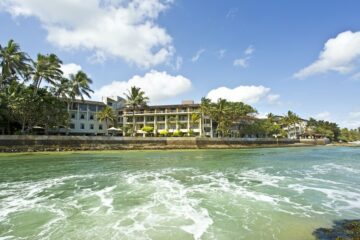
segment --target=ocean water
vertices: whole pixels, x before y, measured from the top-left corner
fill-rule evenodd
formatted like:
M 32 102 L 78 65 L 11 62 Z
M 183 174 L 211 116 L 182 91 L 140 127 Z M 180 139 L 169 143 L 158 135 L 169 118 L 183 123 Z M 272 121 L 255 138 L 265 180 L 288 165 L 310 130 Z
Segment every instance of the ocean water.
M 156 151 L 139 151 L 27 154 L 0 155 L 0 239 L 179 239 L 183 240 L 190 239 L 314 239 L 312 232 L 319 227 L 330 227 L 334 220 L 360 218 L 360 148 L 332 147 L 309 147 L 307 148 L 289 148 L 222 150 Z

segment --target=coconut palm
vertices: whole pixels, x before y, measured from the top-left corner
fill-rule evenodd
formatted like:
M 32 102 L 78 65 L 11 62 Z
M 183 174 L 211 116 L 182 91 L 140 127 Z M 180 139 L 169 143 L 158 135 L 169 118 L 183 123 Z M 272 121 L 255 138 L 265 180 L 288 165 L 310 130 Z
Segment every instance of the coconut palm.
M 231 115 L 231 109 L 229 103 L 226 99 L 222 99 L 220 97 L 215 105 L 214 103 L 210 110 L 211 116 L 217 124 L 217 131 L 222 137 L 226 133 L 227 133 L 232 122 L 230 117 Z
M 55 54 L 51 54 L 47 55 L 38 54 L 37 56 L 37 60 L 33 63 L 33 70 L 31 74 L 32 76 L 33 81 L 33 85 L 35 88 L 35 94 L 36 94 L 38 87 L 39 89 L 42 82 L 43 80 L 52 86 L 54 86 L 58 85 L 62 78 L 63 73 L 61 69 L 61 66 L 62 62 Z
M 0 66 L 1 70 L 0 81 L 0 87 L 5 83 L 17 79 L 17 75 L 21 77 L 25 80 L 27 75 L 27 73 L 30 67 L 29 62 L 30 62 L 30 58 L 26 53 L 21 51 L 20 46 L 12 40 L 9 40 L 5 47 L 0 46 Z
M 116 116 L 112 108 L 108 106 L 106 106 L 102 111 L 97 113 L 97 117 L 100 122 L 106 121 L 105 122 L 107 127 L 109 126 L 109 122 L 114 124 L 115 119 L 116 121 Z
M 286 115 L 284 116 L 282 120 L 282 124 L 288 127 L 288 131 L 290 127 L 296 128 L 296 124 L 297 124 L 301 121 L 300 117 L 293 112 L 292 111 L 288 111 Z
M 202 99 L 201 97 L 201 102 L 200 107 L 201 113 L 205 115 L 210 115 L 210 111 L 212 104 L 210 99 L 208 98 L 203 97 Z
M 90 83 L 91 85 L 92 81 L 83 71 L 79 71 L 75 74 L 71 74 L 69 79 L 67 80 L 69 81 L 63 80 L 62 81 L 63 87 L 68 87 L 68 94 L 70 98 L 75 99 L 76 97 L 80 97 L 83 101 L 84 99 L 84 95 L 89 98 L 91 98 L 90 93 L 91 93 L 95 92 L 90 88 Z
M 273 113 L 269 113 L 266 115 L 268 120 L 272 123 L 276 122 L 275 121 L 275 115 Z
M 132 86 L 128 92 L 124 94 L 126 98 L 126 106 L 132 110 L 133 131 L 133 135 L 135 135 L 135 129 L 136 131 L 135 124 L 135 109 L 139 108 L 140 107 L 146 106 L 149 99 L 149 98 L 145 96 L 145 92 L 141 90 L 142 89 L 135 86 Z

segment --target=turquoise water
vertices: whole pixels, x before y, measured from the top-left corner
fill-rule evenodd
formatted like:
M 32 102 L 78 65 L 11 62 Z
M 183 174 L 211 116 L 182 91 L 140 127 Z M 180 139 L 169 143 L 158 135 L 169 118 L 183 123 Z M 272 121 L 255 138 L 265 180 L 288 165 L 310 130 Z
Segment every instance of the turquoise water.
M 314 239 L 312 232 L 319 227 L 330 227 L 333 220 L 360 218 L 360 148 L 330 147 L 315 147 L 313 148 L 291 148 L 223 150 L 163 151 L 76 153 L 26 154 L 0 155 L 0 239 L 200 239 Z

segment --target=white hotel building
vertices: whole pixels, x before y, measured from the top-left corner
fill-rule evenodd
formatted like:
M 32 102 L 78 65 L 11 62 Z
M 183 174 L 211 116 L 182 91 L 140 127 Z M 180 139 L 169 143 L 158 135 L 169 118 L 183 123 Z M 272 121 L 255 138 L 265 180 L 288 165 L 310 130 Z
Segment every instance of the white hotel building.
M 158 135 L 162 130 L 167 130 L 170 134 L 177 130 L 185 134 L 191 133 L 196 136 L 205 136 L 212 137 L 212 120 L 201 115 L 200 110 L 200 105 L 196 104 L 192 101 L 184 101 L 180 104 L 174 105 L 165 105 L 147 106 L 142 108 L 138 108 L 133 111 L 125 106 L 125 99 L 118 97 L 103 98 L 103 102 L 84 100 L 86 101 L 77 100 L 68 105 L 68 110 L 70 117 L 70 125 L 67 133 L 71 135 L 103 135 L 107 134 L 107 129 L 113 125 L 98 121 L 97 113 L 102 111 L 106 105 L 112 107 L 117 116 L 117 127 L 124 129 L 133 129 L 133 117 L 135 117 L 135 129 L 139 134 L 143 126 L 149 126 L 154 128 L 153 134 Z M 202 117 L 196 122 L 193 121 L 193 114 L 198 114 Z

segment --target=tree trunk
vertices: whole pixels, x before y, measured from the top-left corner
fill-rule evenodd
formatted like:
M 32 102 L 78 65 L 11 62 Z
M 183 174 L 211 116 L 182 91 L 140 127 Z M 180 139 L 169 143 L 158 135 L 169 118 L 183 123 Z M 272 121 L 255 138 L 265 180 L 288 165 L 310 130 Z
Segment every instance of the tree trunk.
M 25 129 L 25 123 L 23 120 L 22 124 L 22 128 L 21 131 L 22 135 L 24 135 Z
M 136 136 L 135 129 L 135 108 L 133 108 L 133 115 L 132 113 L 133 119 L 132 118 L 133 122 L 133 133 L 132 134 L 134 138 Z

